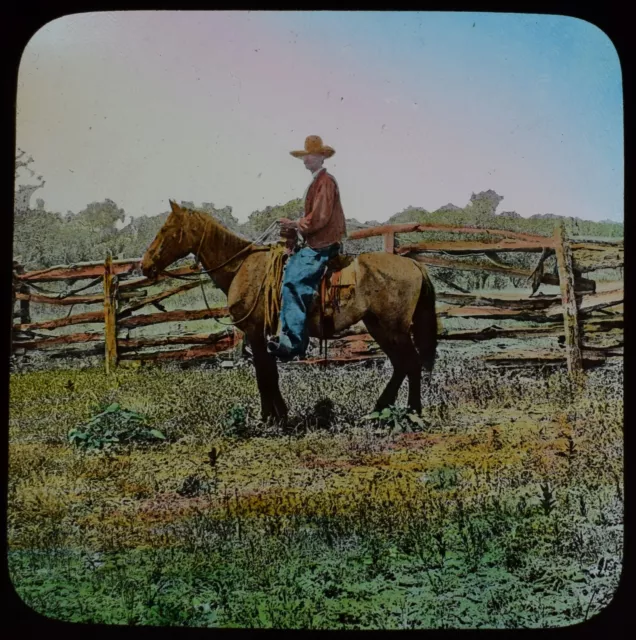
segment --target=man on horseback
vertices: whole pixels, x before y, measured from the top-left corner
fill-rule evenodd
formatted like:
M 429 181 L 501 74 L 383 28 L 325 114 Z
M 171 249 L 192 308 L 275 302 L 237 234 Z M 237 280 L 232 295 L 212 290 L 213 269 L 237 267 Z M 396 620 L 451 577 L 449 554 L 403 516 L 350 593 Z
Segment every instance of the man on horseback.
M 306 138 L 304 150 L 290 152 L 292 156 L 303 159 L 305 167 L 312 173 L 312 180 L 305 193 L 304 216 L 297 220 L 281 219 L 281 236 L 288 238 L 288 248 L 300 233 L 305 245 L 288 259 L 283 280 L 281 318 L 281 331 L 279 336 L 269 341 L 267 346 L 268 352 L 282 359 L 291 359 L 297 356 L 304 357 L 309 341 L 306 329 L 307 317 L 329 260 L 340 252 L 341 242 L 346 233 L 345 221 L 337 183 L 323 166 L 324 159 L 334 155 L 335 149 L 324 145 L 320 136 L 310 136 Z

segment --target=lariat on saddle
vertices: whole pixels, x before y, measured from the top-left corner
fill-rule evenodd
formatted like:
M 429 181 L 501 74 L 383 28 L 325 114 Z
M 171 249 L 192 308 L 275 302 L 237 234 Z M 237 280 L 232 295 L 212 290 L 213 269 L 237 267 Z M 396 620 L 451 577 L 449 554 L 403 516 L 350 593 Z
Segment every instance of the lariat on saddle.
M 267 335 L 277 335 L 282 303 L 282 282 L 286 255 L 284 247 L 280 245 L 271 245 L 267 257 L 267 263 L 265 280 L 263 285 L 264 291 L 264 301 L 265 329 Z
M 279 244 L 261 244 L 279 222 L 274 221 L 260 236 L 228 259 L 210 269 L 200 269 L 198 274 L 193 274 L 195 278 L 204 273 L 210 274 L 224 266 L 242 257 L 243 261 L 253 251 L 267 251 L 267 263 L 265 276 L 260 286 L 253 305 L 241 319 L 230 322 L 224 322 L 218 317 L 217 322 L 222 325 L 233 326 L 244 321 L 254 312 L 261 294 L 265 295 L 265 325 L 266 331 L 273 333 L 277 331 L 281 305 L 281 292 L 282 276 L 285 259 L 285 248 Z M 207 222 L 195 255 L 195 263 L 200 265 L 200 253 L 208 231 L 209 222 Z M 201 289 L 206 307 L 210 310 L 203 286 L 204 281 L 200 280 Z M 175 274 L 167 274 L 180 279 L 191 280 L 186 276 L 179 276 Z
M 265 295 L 264 296 L 265 332 L 271 335 L 277 332 L 281 306 L 281 290 L 282 276 L 285 254 L 284 248 L 279 245 L 271 245 L 261 248 L 267 251 L 267 259 L 266 272 L 253 303 L 247 314 L 238 320 L 227 323 L 217 318 L 218 323 L 224 325 L 235 325 L 246 320 L 255 310 L 261 294 Z

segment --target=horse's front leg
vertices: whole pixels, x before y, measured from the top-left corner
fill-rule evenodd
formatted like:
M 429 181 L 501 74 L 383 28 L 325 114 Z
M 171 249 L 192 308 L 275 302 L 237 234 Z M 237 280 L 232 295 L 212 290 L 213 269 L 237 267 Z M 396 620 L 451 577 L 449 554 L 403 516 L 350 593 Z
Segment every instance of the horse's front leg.
M 284 422 L 287 418 L 288 410 L 280 391 L 278 370 L 275 358 L 267 352 L 265 338 L 249 336 L 249 339 L 253 354 L 254 363 L 261 402 L 261 413 L 263 421 L 267 421 L 271 417 Z

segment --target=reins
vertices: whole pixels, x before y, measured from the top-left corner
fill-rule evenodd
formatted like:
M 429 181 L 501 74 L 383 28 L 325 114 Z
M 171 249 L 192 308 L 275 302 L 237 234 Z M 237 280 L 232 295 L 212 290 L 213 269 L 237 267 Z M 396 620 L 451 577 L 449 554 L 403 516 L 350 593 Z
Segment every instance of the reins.
M 260 244 L 279 223 L 275 220 L 260 236 L 224 262 L 210 269 L 202 269 L 196 274 L 192 274 L 193 277 L 182 275 L 177 275 L 163 270 L 159 273 L 170 277 L 188 281 L 192 281 L 197 278 L 202 274 L 211 274 L 234 261 L 245 252 L 270 250 L 269 246 Z M 224 326 L 233 326 L 246 320 L 255 310 L 268 278 L 269 274 L 273 267 L 274 263 L 272 263 L 266 272 L 253 305 L 245 316 L 238 320 L 227 322 L 222 322 L 220 318 L 215 319 L 218 323 Z M 200 253 L 210 225 L 210 219 L 206 223 L 195 257 L 195 262 L 200 263 Z M 204 292 L 203 281 L 201 278 L 200 282 L 203 299 L 208 310 L 211 310 Z
M 258 251 L 269 250 L 269 246 L 257 244 L 267 237 L 273 228 L 278 225 L 278 221 L 274 221 L 257 239 L 253 241 L 224 262 L 210 269 L 202 269 L 196 274 L 192 274 L 193 278 L 183 275 L 179 275 L 162 270 L 161 273 L 170 277 L 188 281 L 191 281 L 202 274 L 210 274 L 220 269 L 233 261 L 241 255 L 249 250 Z M 204 229 L 195 257 L 195 262 L 200 263 L 200 252 L 209 227 L 210 221 L 208 220 Z

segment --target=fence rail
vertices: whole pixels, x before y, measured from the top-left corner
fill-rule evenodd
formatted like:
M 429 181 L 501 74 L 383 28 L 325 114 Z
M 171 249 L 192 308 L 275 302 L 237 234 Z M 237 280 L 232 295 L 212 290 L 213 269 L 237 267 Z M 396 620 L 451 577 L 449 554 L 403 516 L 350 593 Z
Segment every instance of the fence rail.
M 622 282 L 611 283 L 611 290 L 596 293 L 597 282 L 581 275 L 602 269 L 615 269 L 624 267 L 624 241 L 587 240 L 583 241 L 566 240 L 563 223 L 557 224 L 551 237 L 498 229 L 485 229 L 435 224 L 408 223 L 356 230 L 348 236 L 353 240 L 382 235 L 385 250 L 407 256 L 435 268 L 486 271 L 532 280 L 532 295 L 543 284 L 559 286 L 560 295 L 537 297 L 524 296 L 487 297 L 464 292 L 460 294 L 437 293 L 438 313 L 441 318 L 482 318 L 505 319 L 547 324 L 543 327 L 526 327 L 518 329 L 489 329 L 482 335 L 474 331 L 444 331 L 439 338 L 473 340 L 509 337 L 528 337 L 556 335 L 563 338 L 568 371 L 573 374 L 582 369 L 585 363 L 622 353 L 622 339 L 616 343 L 617 333 L 623 330 L 622 307 L 624 293 Z M 459 240 L 442 242 L 429 240 L 401 245 L 396 242 L 396 233 L 437 232 L 469 234 L 492 238 L 493 242 Z M 500 262 L 498 254 L 507 252 L 542 253 L 534 271 L 510 267 Z M 564 359 L 558 352 L 536 353 L 532 355 L 522 351 L 494 357 L 498 361 L 531 360 L 547 362 Z M 587 345 L 584 338 L 606 331 L 615 341 L 611 346 Z M 543 267 L 546 257 L 556 256 L 557 274 L 544 273 Z M 468 263 L 459 260 L 460 256 L 484 256 L 488 259 Z M 612 323 L 592 317 L 598 312 L 614 316 Z M 563 323 L 554 323 L 560 316 Z
M 159 293 L 149 294 L 148 287 L 173 276 L 201 274 L 196 268 L 189 266 L 169 270 L 154 281 L 135 275 L 140 260 L 112 260 L 109 256 L 105 262 L 89 262 L 72 265 L 60 265 L 36 271 L 26 272 L 17 264 L 14 269 L 14 303 L 20 301 L 21 313 L 15 315 L 19 322 L 13 324 L 13 351 L 52 350 L 101 341 L 107 370 L 111 370 L 122 360 L 186 360 L 199 357 L 208 357 L 232 351 L 241 341 L 236 332 L 204 333 L 173 332 L 168 335 L 130 338 L 117 335 L 122 331 L 164 323 L 185 322 L 225 317 L 229 314 L 227 308 L 162 310 L 161 302 L 202 285 L 200 281 L 189 282 Z M 52 306 L 71 306 L 100 304 L 103 309 L 72 314 L 51 320 L 31 321 L 30 309 L 32 304 Z M 75 283 L 84 280 L 94 281 L 77 290 L 102 285 L 102 293 L 87 295 L 41 292 L 38 283 L 55 282 Z M 82 332 L 60 335 L 47 335 L 40 332 L 78 325 L 96 325 L 103 325 L 103 331 Z M 146 352 L 145 348 L 170 347 L 182 344 L 183 349 Z M 68 349 L 58 355 L 66 356 L 83 355 L 87 352 Z M 161 311 L 133 315 L 145 307 L 155 307 Z
M 437 292 L 437 312 L 441 319 L 463 318 L 490 319 L 494 324 L 482 330 L 442 328 L 440 340 L 480 342 L 494 339 L 556 337 L 564 344 L 564 350 L 543 351 L 524 349 L 497 354 L 488 359 L 504 366 L 517 362 L 565 362 L 573 375 L 585 366 L 622 353 L 623 314 L 623 281 L 607 283 L 604 291 L 597 291 L 597 282 L 582 275 L 601 269 L 623 268 L 624 260 L 623 241 L 567 240 L 561 224 L 550 237 L 504 230 L 412 223 L 361 229 L 348 234 L 350 240 L 382 236 L 385 251 L 412 258 L 432 268 L 433 278 L 436 268 L 490 272 L 528 280 L 533 293 L 482 295 L 451 284 L 458 292 Z M 42 350 L 63 357 L 82 353 L 72 346 L 98 342 L 91 353 L 102 352 L 107 370 L 113 370 L 121 360 L 173 361 L 236 354 L 242 343 L 242 334 L 233 328 L 214 333 L 177 330 L 165 335 L 132 337 L 120 333 L 162 323 L 177 323 L 228 317 L 227 307 L 165 310 L 161 302 L 194 289 L 208 280 L 195 280 L 151 295 L 150 286 L 176 276 L 201 273 L 192 265 L 170 269 L 153 282 L 137 274 L 138 260 L 112 260 L 109 256 L 105 262 L 87 262 L 26 272 L 22 266 L 14 263 L 14 296 L 13 353 Z M 354 362 L 382 357 L 382 353 L 360 324 L 332 340 L 329 359 L 311 359 L 304 362 Z M 399 244 L 398 233 L 429 232 L 475 234 L 480 240 L 428 241 Z M 540 253 L 535 270 L 516 268 L 501 262 L 498 254 L 507 252 Z M 71 307 L 66 317 L 32 322 L 31 305 Z M 104 330 L 58 335 L 41 333 L 65 327 L 101 324 Z M 92 281 L 63 294 L 42 289 L 40 283 L 75 283 L 87 280 Z M 544 262 L 550 256 L 556 256 L 557 273 L 544 273 Z M 74 305 L 102 305 L 100 310 L 72 314 Z M 542 284 L 559 287 L 559 293 L 535 295 Z M 102 283 L 101 293 L 78 295 L 83 291 Z M 517 327 L 499 327 L 498 320 L 518 321 Z M 146 313 L 135 313 L 147 307 L 156 309 Z

